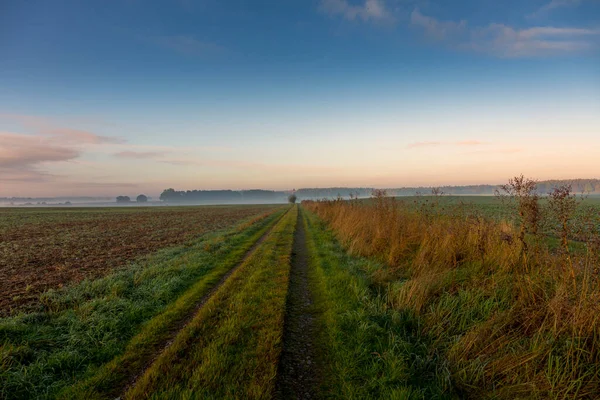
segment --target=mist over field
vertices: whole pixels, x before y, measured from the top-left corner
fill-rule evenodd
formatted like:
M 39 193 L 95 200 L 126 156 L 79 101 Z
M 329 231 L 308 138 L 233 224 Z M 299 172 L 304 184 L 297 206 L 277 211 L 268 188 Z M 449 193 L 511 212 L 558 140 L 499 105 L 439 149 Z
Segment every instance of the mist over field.
M 119 196 L 114 198 L 106 197 L 78 197 L 34 198 L 0 198 L 0 206 L 76 206 L 95 207 L 120 206 L 196 205 L 258 204 L 283 204 L 288 202 L 289 195 L 294 193 L 299 200 L 314 200 L 342 198 L 370 198 L 375 190 L 383 190 L 379 188 L 364 188 L 334 187 L 332 188 L 303 188 L 286 191 L 252 190 L 241 191 L 225 190 L 197 190 L 177 191 L 173 189 L 166 189 L 159 196 L 146 198 L 142 201 L 137 201 L 135 195 L 119 201 Z M 502 185 L 469 185 L 467 186 L 417 187 L 389 188 L 384 189 L 389 196 L 407 196 L 430 195 L 434 189 L 446 195 L 471 196 L 496 196 Z M 569 184 L 575 193 L 587 196 L 600 196 L 600 179 L 574 179 L 572 180 L 562 180 L 540 181 L 536 183 L 537 191 L 541 194 L 547 194 L 560 185 Z

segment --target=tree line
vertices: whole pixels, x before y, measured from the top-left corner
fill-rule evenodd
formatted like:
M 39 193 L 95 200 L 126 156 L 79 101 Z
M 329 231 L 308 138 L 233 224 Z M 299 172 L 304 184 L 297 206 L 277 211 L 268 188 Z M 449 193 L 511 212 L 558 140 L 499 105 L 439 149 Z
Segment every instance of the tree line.
M 164 190 L 159 197 L 161 201 L 171 203 L 187 203 L 191 204 L 208 203 L 246 203 L 269 202 L 278 203 L 288 201 L 290 193 L 283 191 L 263 190 L 259 189 L 253 190 L 177 190 L 170 188 Z M 343 197 L 370 197 L 375 188 L 369 187 L 334 187 L 330 188 L 303 188 L 293 192 L 299 200 L 310 199 L 317 199 Z M 567 184 L 571 186 L 574 193 L 600 194 L 600 179 L 575 179 L 573 180 L 552 180 L 540 181 L 536 183 L 536 190 L 541 193 L 549 193 L 556 188 Z M 454 195 L 493 195 L 501 189 L 501 185 L 487 185 L 440 186 L 438 189 L 445 194 Z M 431 193 L 433 187 L 405 187 L 385 189 L 389 196 L 410 196 Z M 123 199 L 119 202 L 128 202 Z
M 349 188 L 309 188 L 299 189 L 296 193 L 299 199 L 318 199 L 342 197 L 342 198 L 353 197 L 370 197 L 375 188 L 363 187 Z M 550 193 L 556 188 L 568 185 L 572 188 L 572 193 L 596 194 L 600 194 L 600 179 L 575 179 L 571 180 L 552 180 L 540 181 L 536 183 L 536 191 L 543 194 Z M 452 195 L 493 195 L 498 191 L 502 189 L 502 185 L 487 185 L 443 186 L 436 188 L 445 194 Z M 432 192 L 433 187 L 424 187 L 412 187 L 390 188 L 385 189 L 388 196 L 412 196 L 420 194 L 428 194 Z

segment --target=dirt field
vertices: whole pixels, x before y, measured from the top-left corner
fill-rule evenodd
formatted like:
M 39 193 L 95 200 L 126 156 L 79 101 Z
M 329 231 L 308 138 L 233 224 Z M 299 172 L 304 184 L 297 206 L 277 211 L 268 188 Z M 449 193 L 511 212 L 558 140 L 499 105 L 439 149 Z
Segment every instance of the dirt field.
M 125 265 L 135 259 L 164 247 L 176 245 L 208 232 L 229 227 L 243 219 L 266 212 L 276 206 L 253 205 L 249 206 L 222 206 L 145 208 L 61 209 L 52 208 L 44 209 L 0 209 L 0 315 L 7 314 L 10 310 L 33 304 L 38 295 L 46 289 L 59 287 L 74 281 L 101 276 L 114 269 Z

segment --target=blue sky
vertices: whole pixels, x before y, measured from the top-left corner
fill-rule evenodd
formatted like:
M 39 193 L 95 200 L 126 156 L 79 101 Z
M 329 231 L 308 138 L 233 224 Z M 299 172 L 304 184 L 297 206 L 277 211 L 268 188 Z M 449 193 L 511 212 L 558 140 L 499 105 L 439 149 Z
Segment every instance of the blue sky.
M 539 178 L 597 177 L 600 148 L 600 0 L 480 1 L 337 0 L 243 1 L 184 0 L 176 1 L 7 1 L 0 8 L 0 196 L 101 195 L 148 193 L 156 196 L 163 189 L 282 188 L 347 185 L 384 187 L 503 182 L 511 175 L 522 173 Z

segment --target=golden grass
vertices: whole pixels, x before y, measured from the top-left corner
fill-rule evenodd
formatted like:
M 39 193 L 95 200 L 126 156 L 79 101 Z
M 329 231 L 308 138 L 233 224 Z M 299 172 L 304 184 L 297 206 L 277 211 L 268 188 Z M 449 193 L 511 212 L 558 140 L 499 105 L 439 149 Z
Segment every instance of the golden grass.
M 519 238 L 521 227 L 489 220 L 470 214 L 441 212 L 434 202 L 420 209 L 404 206 L 400 201 L 379 195 L 371 204 L 352 201 L 303 202 L 304 206 L 325 220 L 351 254 L 376 258 L 392 267 L 394 277 L 373 275 L 374 282 L 391 283 L 386 285 L 389 306 L 398 309 L 414 310 L 424 321 L 424 333 L 433 336 L 434 342 L 446 356 L 456 388 L 470 398 L 590 398 L 600 394 L 600 280 L 598 276 L 599 256 L 591 245 L 565 257 L 564 252 L 552 250 L 544 237 L 527 235 L 525 250 Z

